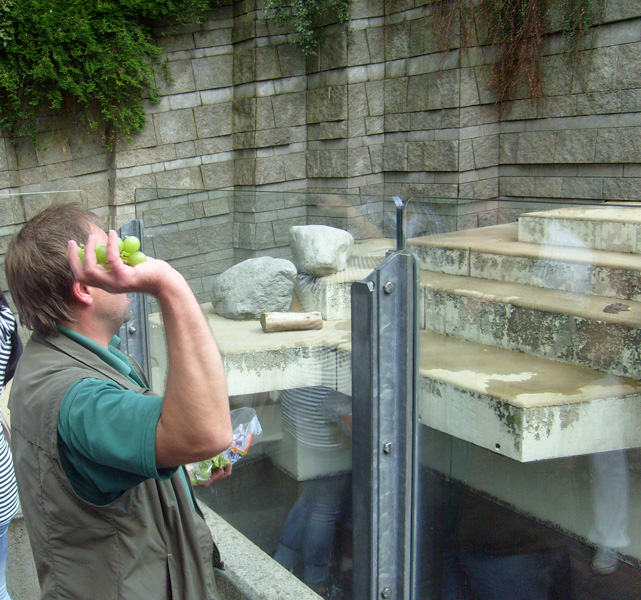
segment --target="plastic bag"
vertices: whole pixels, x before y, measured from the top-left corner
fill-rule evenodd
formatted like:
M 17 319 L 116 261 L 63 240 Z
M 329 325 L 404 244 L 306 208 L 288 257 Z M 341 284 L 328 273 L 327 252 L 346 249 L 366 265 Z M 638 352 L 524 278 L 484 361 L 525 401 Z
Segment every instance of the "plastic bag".
M 230 447 L 215 457 L 187 465 L 187 469 L 192 485 L 203 485 L 211 476 L 213 469 L 224 467 L 235 463 L 248 453 L 251 445 L 259 440 L 262 433 L 262 429 L 255 410 L 247 407 L 232 410 L 230 414 L 233 431 L 232 443 Z
M 348 438 L 351 438 L 352 432 L 352 397 L 337 391 L 333 391 L 323 400 L 322 408 L 329 422 L 335 424 L 339 431 Z

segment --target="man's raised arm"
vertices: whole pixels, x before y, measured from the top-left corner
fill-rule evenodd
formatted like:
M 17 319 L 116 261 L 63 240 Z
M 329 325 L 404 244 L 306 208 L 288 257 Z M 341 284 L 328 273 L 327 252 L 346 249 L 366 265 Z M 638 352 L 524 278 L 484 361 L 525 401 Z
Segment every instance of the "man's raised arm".
M 79 259 L 75 242 L 69 241 L 69 261 L 77 281 L 83 284 L 100 288 L 113 293 L 146 293 L 154 296 L 158 301 L 164 325 L 168 354 L 168 372 L 162 410 L 156 433 L 156 461 L 159 468 L 173 467 L 213 457 L 230 446 L 232 436 L 226 380 L 222 360 L 208 323 L 195 296 L 182 276 L 166 262 L 152 258 L 134 267 L 125 264 L 119 256 L 116 232 L 110 231 L 107 249 L 108 271 L 96 263 L 94 251 L 96 240 L 94 235 L 86 243 L 84 263 Z

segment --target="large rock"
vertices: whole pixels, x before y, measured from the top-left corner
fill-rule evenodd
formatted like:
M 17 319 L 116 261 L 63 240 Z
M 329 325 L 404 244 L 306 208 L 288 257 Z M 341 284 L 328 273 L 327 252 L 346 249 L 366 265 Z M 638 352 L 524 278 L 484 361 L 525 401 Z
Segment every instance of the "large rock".
M 287 312 L 291 306 L 294 282 L 297 272 L 295 265 L 290 260 L 268 257 L 260 257 L 246 260 L 226 270 L 217 277 L 212 288 L 212 304 L 217 314 L 226 318 L 237 320 L 259 319 L 263 312 Z
M 353 236 L 348 232 L 340 229 L 322 225 L 293 226 L 289 231 L 290 243 L 294 262 L 299 272 L 315 276 L 324 276 L 339 272 L 345 269 L 349 258 L 353 250 L 354 242 Z

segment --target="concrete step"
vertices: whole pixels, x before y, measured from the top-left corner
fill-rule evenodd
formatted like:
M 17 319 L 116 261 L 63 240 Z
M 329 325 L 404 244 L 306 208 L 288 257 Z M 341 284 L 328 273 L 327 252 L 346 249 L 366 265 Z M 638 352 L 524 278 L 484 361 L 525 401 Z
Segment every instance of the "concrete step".
M 423 330 L 420 335 L 419 420 L 424 425 L 522 462 L 580 455 L 641 446 L 641 382 L 543 358 L 462 340 Z
M 215 313 L 210 302 L 201 306 L 216 339 L 224 363 L 229 396 L 261 393 L 314 385 L 326 385 L 346 394 L 351 394 L 351 321 L 324 321 L 321 330 L 302 330 L 264 333 L 258 320 L 240 321 L 223 318 Z M 164 327 L 159 312 L 149 315 L 149 335 L 152 352 L 152 388 L 157 393 L 163 396 L 168 367 Z
M 627 301 L 623 302 L 600 296 L 589 296 L 513 283 L 423 271 L 420 278 L 421 300 L 421 327 L 442 334 L 470 341 L 549 358 L 614 374 L 641 380 L 641 302 Z
M 319 311 L 324 320 L 342 320 L 351 318 L 351 285 L 356 281 L 364 279 L 385 259 L 386 253 L 395 248 L 395 241 L 387 238 L 356 241 L 350 258 L 344 270 L 334 274 L 320 277 L 299 273 L 295 281 L 295 294 L 301 306 L 304 311 Z
M 625 300 L 641 301 L 641 256 L 630 253 L 543 245 L 518 240 L 517 222 L 500 225 L 409 239 L 407 249 L 417 255 L 422 269 L 443 273 L 524 284 L 582 294 L 591 294 Z
M 625 206 L 597 206 L 581 207 L 573 206 L 544 211 L 533 212 L 520 215 L 518 223 L 518 241 L 550 245 L 556 245 L 641 254 L 641 205 L 636 203 Z
M 422 424 L 513 459 L 525 462 L 641 446 L 641 382 L 636 380 L 519 352 L 476 343 L 424 330 L 420 334 L 419 387 L 419 420 Z M 351 329 L 349 321 L 324 322 L 322 330 L 264 333 L 257 321 L 230 321 L 213 313 L 210 305 L 202 305 L 223 355 L 229 395 L 257 394 L 313 385 L 327 385 L 345 394 L 351 395 Z M 154 353 L 153 390 L 162 395 L 167 369 L 165 352 Z M 164 330 L 157 314 L 150 316 L 152 348 L 164 348 Z

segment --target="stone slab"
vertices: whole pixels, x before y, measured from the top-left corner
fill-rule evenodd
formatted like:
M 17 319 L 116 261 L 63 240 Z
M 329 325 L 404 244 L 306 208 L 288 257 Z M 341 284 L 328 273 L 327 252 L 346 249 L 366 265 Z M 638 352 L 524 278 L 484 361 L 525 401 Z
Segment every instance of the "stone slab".
M 641 301 L 641 256 L 623 252 L 542 245 L 518 240 L 517 222 L 411 239 L 407 242 L 409 250 L 417 255 L 422 269 L 452 274 L 532 285 L 583 294 L 587 293 L 627 300 Z
M 325 321 L 321 330 L 264 333 L 259 321 L 237 321 L 226 319 L 214 313 L 211 303 L 205 303 L 202 307 L 219 346 L 225 367 L 229 396 L 282 390 L 288 388 L 322 384 L 327 385 L 345 393 L 345 378 L 339 376 L 339 371 L 345 368 L 345 361 L 351 349 L 351 327 L 349 321 Z M 155 393 L 163 394 L 167 371 L 167 362 L 164 333 L 158 313 L 149 316 L 150 346 L 152 350 L 152 383 Z
M 532 212 L 520 215 L 518 223 L 518 239 L 522 242 L 529 242 L 541 244 L 558 242 L 560 245 L 641 254 L 641 206 L 636 203 L 628 207 L 607 206 L 601 207 L 566 207 L 552 210 Z
M 579 455 L 641 446 L 641 382 L 550 360 L 423 331 L 420 336 L 419 421 L 424 425 L 521 462 L 526 462 Z

